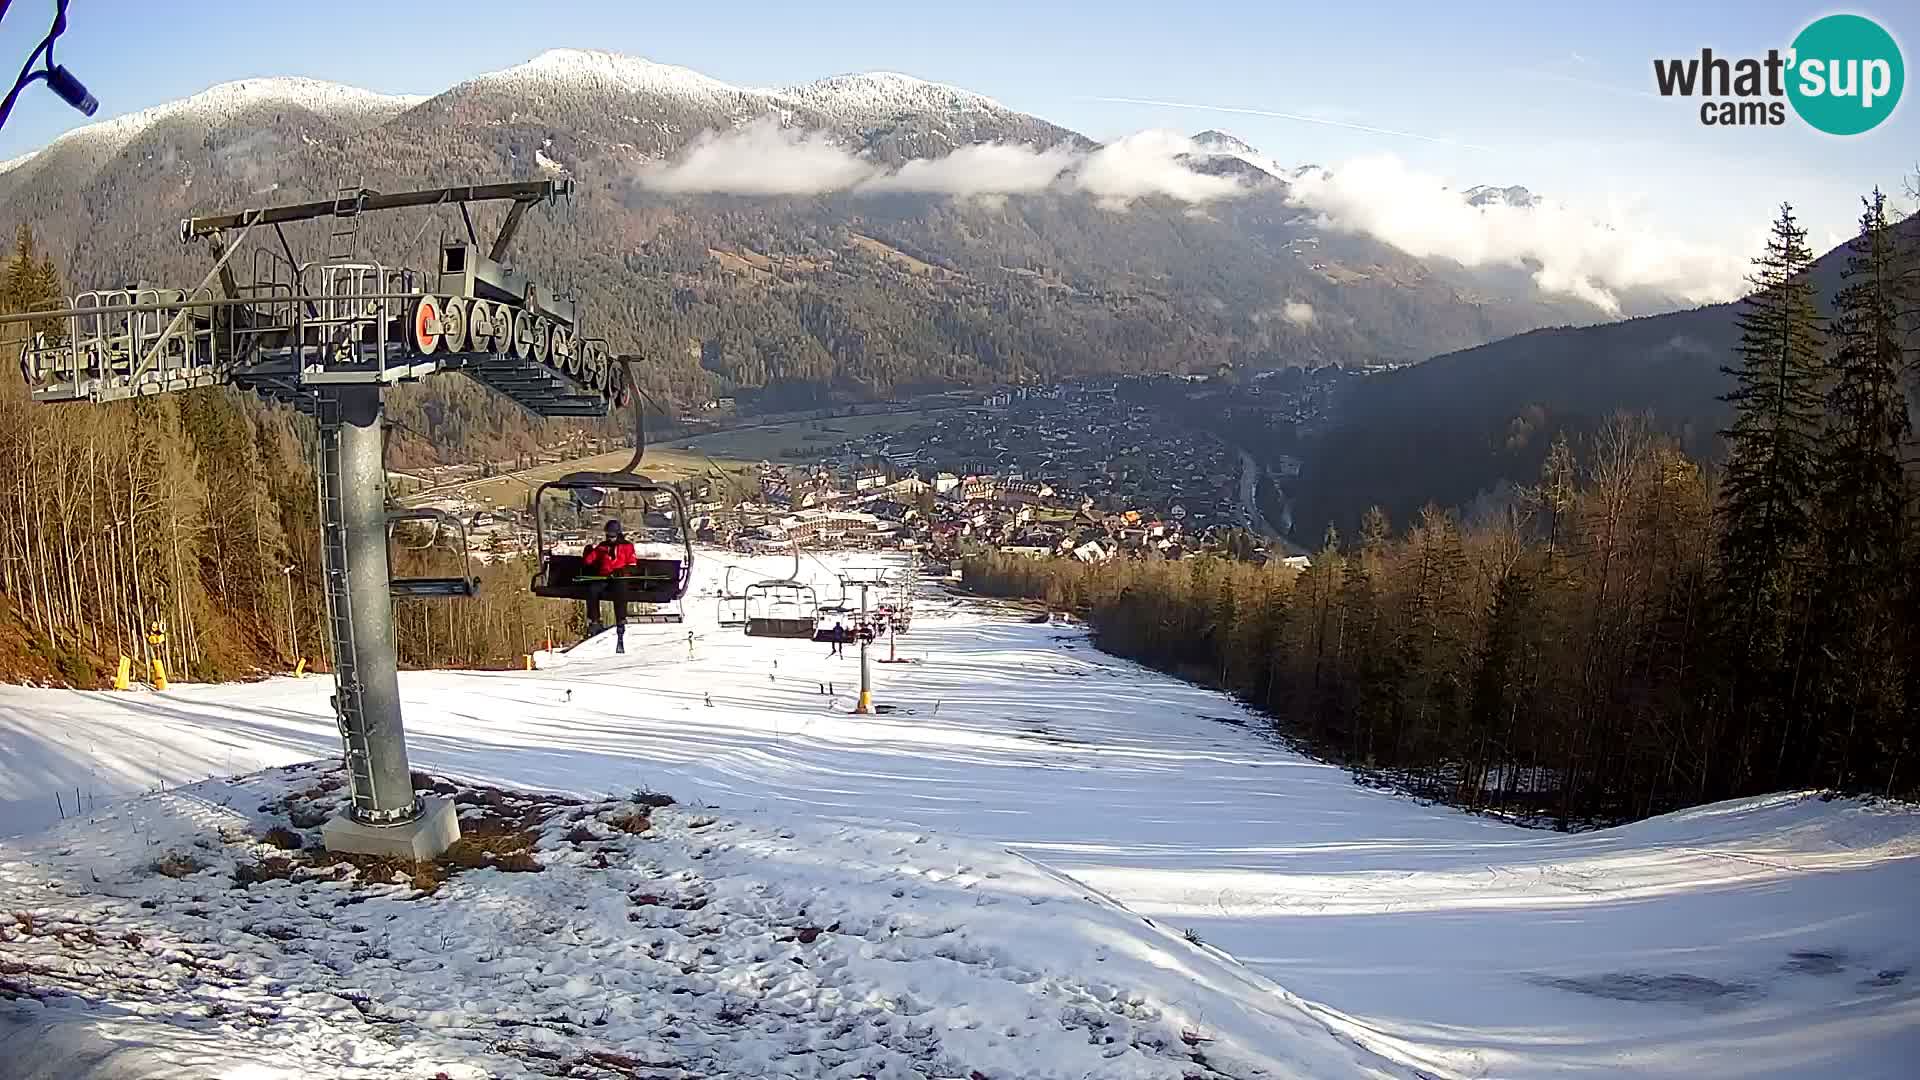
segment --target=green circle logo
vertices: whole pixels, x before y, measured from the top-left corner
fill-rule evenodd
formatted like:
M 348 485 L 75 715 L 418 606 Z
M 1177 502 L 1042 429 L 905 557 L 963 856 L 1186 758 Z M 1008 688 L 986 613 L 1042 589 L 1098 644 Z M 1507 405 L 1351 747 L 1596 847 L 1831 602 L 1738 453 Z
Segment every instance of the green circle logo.
M 1792 43 L 1792 68 L 1787 89 L 1793 108 L 1806 123 L 1823 132 L 1836 135 L 1854 135 L 1869 131 L 1890 116 L 1900 99 L 1904 83 L 1904 67 L 1899 47 L 1890 34 L 1873 20 L 1850 13 L 1821 17 L 1802 30 Z

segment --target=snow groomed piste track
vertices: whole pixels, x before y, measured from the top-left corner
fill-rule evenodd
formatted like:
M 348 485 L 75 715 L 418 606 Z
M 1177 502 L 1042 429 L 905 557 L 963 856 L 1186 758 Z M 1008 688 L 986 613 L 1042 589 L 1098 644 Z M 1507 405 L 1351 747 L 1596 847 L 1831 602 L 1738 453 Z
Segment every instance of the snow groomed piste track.
M 597 638 L 531 672 L 409 672 L 402 682 L 415 767 L 467 780 L 604 799 L 647 787 L 679 798 L 627 852 L 597 879 L 555 839 L 544 875 L 469 872 L 426 901 L 382 897 L 337 910 L 228 886 L 219 864 L 181 882 L 143 872 L 159 850 L 257 822 L 254 808 L 302 779 L 274 774 L 145 797 L 141 790 L 338 755 L 323 679 L 123 694 L 0 689 L 0 874 L 0 951 L 52 964 L 51 937 L 5 927 L 11 911 L 46 925 L 88 919 L 105 941 L 137 924 L 155 948 L 233 956 L 227 989 L 201 983 L 194 1002 L 80 1001 L 0 1006 L 5 1012 L 121 1037 L 169 1061 L 216 1062 L 240 1040 L 267 1040 L 251 1075 L 509 1075 L 526 1064 L 487 1023 L 516 1009 L 574 1019 L 576 1035 L 536 1025 L 535 1046 L 636 1046 L 721 1076 L 1229 1077 L 1379 1075 L 1906 1076 L 1920 1049 L 1920 815 L 1907 808 L 1790 795 L 1708 807 L 1578 836 L 1532 831 L 1356 787 L 1343 771 L 1290 754 L 1257 733 L 1261 720 L 1224 698 L 1099 654 L 1080 633 L 998 617 L 966 602 L 925 595 L 901 653 L 925 662 L 878 669 L 875 699 L 899 711 L 869 718 L 848 714 L 855 661 L 827 660 L 823 644 L 761 640 L 713 625 L 725 562 L 783 575 L 789 562 L 702 552 L 684 626 L 630 628 L 624 657 Z M 277 982 L 272 1024 L 246 1026 L 251 987 Z M 714 917 L 632 902 L 633 894 L 704 898 Z M 89 815 L 59 823 L 54 791 L 87 795 Z M 656 938 L 694 973 L 668 978 L 650 950 Z M 719 927 L 682 957 L 680 928 Z M 664 1014 L 686 1018 L 677 1040 L 660 1035 Z M 808 926 L 821 931 L 809 944 L 778 940 Z M 208 1020 L 202 996 L 232 1010 Z

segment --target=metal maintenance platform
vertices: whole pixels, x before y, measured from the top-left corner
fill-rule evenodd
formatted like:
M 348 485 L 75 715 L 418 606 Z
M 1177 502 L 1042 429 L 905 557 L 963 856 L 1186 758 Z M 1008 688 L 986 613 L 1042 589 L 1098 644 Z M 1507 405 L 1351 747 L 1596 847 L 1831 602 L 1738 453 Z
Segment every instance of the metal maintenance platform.
M 191 219 L 182 224 L 183 239 L 208 239 L 217 255 L 215 268 L 193 289 L 143 288 L 98 289 L 77 294 L 63 313 L 64 333 L 38 333 L 22 354 L 21 369 L 35 401 L 110 401 L 217 385 L 238 386 L 313 413 L 321 388 L 392 385 L 450 371 L 463 374 L 544 417 L 603 417 L 625 394 L 622 365 L 614 362 L 603 340 L 579 337 L 576 305 L 501 263 L 527 206 L 564 197 L 570 188 L 563 180 L 437 189 L 388 195 L 357 189 L 334 200 Z M 437 267 L 426 270 L 352 260 L 353 240 L 363 214 L 402 207 L 458 206 L 471 231 L 468 201 L 513 200 L 501 233 L 484 253 L 475 239 L 441 245 Z M 332 218 L 334 259 L 296 264 L 281 225 L 316 218 Z M 245 279 L 233 269 L 233 256 L 255 230 L 272 230 L 285 253 L 255 246 Z

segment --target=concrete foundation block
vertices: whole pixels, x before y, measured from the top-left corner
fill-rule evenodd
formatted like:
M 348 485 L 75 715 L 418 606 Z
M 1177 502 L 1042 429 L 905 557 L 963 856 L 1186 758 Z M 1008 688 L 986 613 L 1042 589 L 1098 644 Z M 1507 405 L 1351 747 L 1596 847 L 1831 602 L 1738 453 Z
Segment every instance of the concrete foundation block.
M 381 827 L 362 824 L 351 819 L 344 811 L 336 814 L 323 825 L 321 830 L 324 846 L 328 851 L 424 861 L 435 859 L 461 837 L 456 809 L 450 800 L 430 797 L 423 800 L 422 812 L 416 819 L 405 824 Z

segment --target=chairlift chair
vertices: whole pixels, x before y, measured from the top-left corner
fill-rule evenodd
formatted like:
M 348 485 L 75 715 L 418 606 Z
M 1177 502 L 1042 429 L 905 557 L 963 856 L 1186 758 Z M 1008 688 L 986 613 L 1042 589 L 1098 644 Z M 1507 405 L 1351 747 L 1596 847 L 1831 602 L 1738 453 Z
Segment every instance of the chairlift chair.
M 684 615 L 678 601 L 668 605 L 643 605 L 644 610 L 630 611 L 625 621 L 631 625 L 664 624 L 678 624 L 684 622 Z
M 390 511 L 386 516 L 390 551 L 396 526 L 408 522 L 431 522 L 433 527 L 427 531 L 425 543 L 402 542 L 403 550 L 428 551 L 437 546 L 442 530 L 450 530 L 457 539 L 457 547 L 463 572 L 472 566 L 467 528 L 457 516 L 440 509 L 423 508 L 411 510 Z M 463 575 L 448 577 L 389 578 L 390 596 L 397 598 L 471 598 L 477 594 L 479 586 L 477 577 Z
M 784 638 L 813 638 L 817 606 L 814 587 L 802 581 L 776 579 L 754 582 L 745 588 L 745 632 L 747 636 Z
M 583 601 L 602 600 L 658 605 L 674 603 L 684 595 L 691 575 L 693 552 L 687 504 L 677 489 L 636 473 L 581 471 L 540 485 L 535 494 L 536 545 L 542 562 L 529 588 L 536 596 Z M 586 573 L 583 561 L 585 550 L 569 551 L 570 544 L 548 542 L 561 531 L 555 528 L 564 503 L 548 496 L 557 491 L 570 497 L 588 489 L 599 493 L 599 499 L 574 504 L 597 518 L 625 519 L 637 514 L 640 527 L 627 529 L 628 538 L 646 540 L 661 532 L 671 533 L 671 543 L 679 548 L 679 558 L 640 558 L 636 564 L 608 579 Z M 657 509 L 657 499 L 665 499 L 671 509 L 662 512 Z
M 849 603 L 844 584 L 840 584 L 841 596 L 831 602 L 819 604 L 817 608 L 814 636 L 816 642 L 829 642 L 835 640 L 834 625 L 858 618 L 858 609 Z
M 745 627 L 746 622 L 746 595 L 743 591 L 735 593 L 730 583 L 732 574 L 736 568 L 730 564 L 725 572 L 719 597 L 717 599 L 717 625 L 723 628 Z
M 643 408 L 635 404 L 635 446 L 633 456 L 620 471 L 578 471 L 539 485 L 534 494 L 533 512 L 540 566 L 529 587 L 532 594 L 546 598 L 652 605 L 672 605 L 686 593 L 693 565 L 693 541 L 688 503 L 678 487 L 651 479 L 637 471 L 646 449 Z M 579 531 L 585 517 L 620 519 L 630 540 L 654 540 L 678 548 L 677 557 L 640 558 L 635 565 L 607 578 L 584 573 L 584 550 L 568 551 L 572 544 L 549 543 L 549 538 Z M 646 622 L 679 622 L 679 611 L 668 614 L 651 613 Z M 637 386 L 629 367 L 624 385 Z M 559 528 L 563 513 L 569 517 L 565 529 Z
M 750 583 L 744 590 L 745 633 L 749 636 L 785 638 L 813 638 L 818 599 L 812 584 L 799 580 L 800 556 L 797 541 L 789 532 L 788 538 L 793 560 L 792 568 L 787 578 L 769 579 Z

